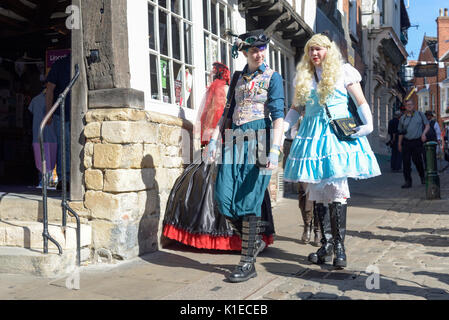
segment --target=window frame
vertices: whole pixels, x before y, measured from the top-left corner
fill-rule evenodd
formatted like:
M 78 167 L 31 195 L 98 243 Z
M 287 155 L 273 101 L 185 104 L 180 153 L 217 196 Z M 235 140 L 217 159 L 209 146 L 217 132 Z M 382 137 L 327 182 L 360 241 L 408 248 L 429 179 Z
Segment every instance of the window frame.
M 290 107 L 293 103 L 294 85 L 294 78 L 293 76 L 296 72 L 294 64 L 294 52 L 274 37 L 273 35 L 267 48 L 267 52 L 265 56 L 265 61 L 269 65 L 271 69 L 277 72 L 281 75 L 283 81 L 284 93 L 284 111 L 286 115 Z M 272 62 L 275 58 L 277 62 L 278 60 L 278 65 L 273 64 Z M 282 64 L 281 60 L 285 61 L 284 62 L 284 70 L 282 70 Z M 295 70 L 293 74 L 291 70 Z
M 357 11 L 358 13 L 357 6 L 357 0 L 349 0 L 349 30 L 352 36 L 358 41 L 357 30 Z
M 191 43 L 193 43 L 193 36 L 194 24 L 192 10 L 192 0 L 184 0 L 180 1 L 179 13 L 174 12 L 171 7 L 173 1 L 165 0 L 166 7 L 160 4 L 159 0 L 147 0 L 148 12 L 148 24 L 150 24 L 150 6 L 153 6 L 153 27 L 155 48 L 148 46 L 148 56 L 150 60 L 150 77 L 149 81 L 150 103 L 154 102 L 159 103 L 173 105 L 180 108 L 195 109 L 195 96 L 194 92 L 195 88 L 193 78 L 189 94 L 189 99 L 185 99 L 187 92 L 186 69 L 190 69 L 192 79 L 195 72 L 196 63 L 192 48 L 190 64 L 186 60 L 185 51 L 185 29 L 186 25 L 190 25 L 191 31 L 190 30 Z M 160 25 L 159 21 L 161 11 L 166 15 L 166 32 L 165 39 L 167 42 L 167 54 L 161 53 Z M 161 60 L 167 61 L 168 65 L 168 71 L 169 91 L 169 98 L 166 102 L 162 86 L 162 81 Z M 179 50 L 180 55 L 179 59 L 174 57 L 173 48 L 173 35 L 172 24 L 174 19 L 179 20 Z M 156 56 L 157 94 L 158 99 L 153 97 L 153 87 L 151 69 L 151 56 Z M 182 105 L 176 101 L 176 83 L 179 72 L 181 72 L 182 87 L 179 99 L 182 100 Z M 188 1 L 189 16 L 190 20 L 185 17 L 185 1 Z M 174 63 L 181 65 L 177 75 L 174 74 Z M 148 36 L 149 38 L 151 30 L 149 30 Z
M 210 85 L 210 74 L 212 70 L 212 64 L 217 61 L 223 63 L 230 69 L 230 73 L 233 74 L 235 66 L 234 60 L 231 56 L 232 43 L 232 39 L 228 37 L 227 38 L 223 36 L 225 30 L 228 29 L 234 30 L 235 23 L 232 15 L 233 9 L 232 5 L 229 1 L 217 0 L 201 0 L 201 4 L 203 12 L 202 30 L 203 32 L 202 36 L 204 43 L 204 63 L 205 67 L 204 70 L 206 86 Z M 216 4 L 214 13 L 217 33 L 215 34 L 212 28 L 212 1 Z M 220 8 L 224 6 L 224 30 L 221 30 Z M 222 61 L 222 45 L 226 46 L 226 61 Z M 212 43 L 217 44 L 216 59 L 213 53 L 213 47 Z M 205 19 L 207 19 L 207 29 L 204 27 Z M 204 11 L 204 4 L 206 1 L 206 8 L 207 12 Z

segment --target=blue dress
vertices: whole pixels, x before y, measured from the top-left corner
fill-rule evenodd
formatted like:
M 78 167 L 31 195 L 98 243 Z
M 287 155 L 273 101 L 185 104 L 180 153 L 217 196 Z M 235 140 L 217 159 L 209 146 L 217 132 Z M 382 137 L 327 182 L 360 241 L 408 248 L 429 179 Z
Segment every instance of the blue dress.
M 351 141 L 340 141 L 333 132 L 329 124 L 329 119 L 326 114 L 325 108 L 320 106 L 315 88 L 311 92 L 311 98 L 306 105 L 306 111 L 297 134 L 292 144 L 284 170 L 284 181 L 293 182 L 317 183 L 324 184 L 347 178 L 364 179 L 374 177 L 381 174 L 378 163 L 366 137 L 361 137 Z M 336 119 L 351 116 L 348 107 L 348 94 L 335 88 L 334 94 L 328 99 L 328 107 L 332 117 Z

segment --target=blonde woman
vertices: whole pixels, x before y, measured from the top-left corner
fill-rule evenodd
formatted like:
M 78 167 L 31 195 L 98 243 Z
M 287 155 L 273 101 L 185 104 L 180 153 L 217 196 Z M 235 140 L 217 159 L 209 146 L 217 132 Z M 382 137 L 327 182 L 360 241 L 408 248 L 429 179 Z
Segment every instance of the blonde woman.
M 332 261 L 334 255 L 333 265 L 338 268 L 344 268 L 347 264 L 344 243 L 346 224 L 347 200 L 350 196 L 347 178 L 364 179 L 380 175 L 380 169 L 366 137 L 373 129 L 371 112 L 360 85 L 361 77 L 358 71 L 349 64 L 343 62 L 341 54 L 336 44 L 323 34 L 316 34 L 306 43 L 304 55 L 297 67 L 295 97 L 297 106 L 306 105 L 306 111 L 299 130 L 292 144 L 284 171 L 284 180 L 291 182 L 307 182 L 307 191 L 310 201 L 314 201 L 322 233 L 321 246 L 316 253 L 310 254 L 308 258 L 312 263 L 321 264 Z M 353 140 L 347 141 L 339 140 L 331 128 L 325 108 L 326 104 L 333 119 L 350 117 L 348 106 L 349 94 L 353 98 L 363 125 L 355 128 L 355 133 L 351 136 Z M 284 126 L 285 133 L 297 121 L 299 114 L 295 108 L 291 108 L 285 119 Z

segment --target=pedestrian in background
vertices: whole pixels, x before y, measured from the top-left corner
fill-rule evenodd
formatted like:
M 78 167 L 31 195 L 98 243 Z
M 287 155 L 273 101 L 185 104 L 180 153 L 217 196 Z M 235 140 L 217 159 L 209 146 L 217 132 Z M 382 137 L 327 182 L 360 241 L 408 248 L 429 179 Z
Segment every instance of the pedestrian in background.
M 319 225 L 318 217 L 316 215 L 315 202 L 309 200 L 309 196 L 307 192 L 307 183 L 299 182 L 297 184 L 298 198 L 298 202 L 303 222 L 303 233 L 300 240 L 302 243 L 306 244 L 310 243 L 312 232 L 312 228 L 314 232 L 314 239 L 312 243 L 313 246 L 320 246 L 320 241 L 322 236 L 321 231 Z M 290 106 L 299 110 L 300 116 L 297 122 L 291 126 L 290 131 L 285 133 L 285 138 L 288 137 L 289 141 L 293 140 L 295 138 L 300 126 L 306 110 L 302 107 L 295 107 L 294 105 Z M 284 150 L 284 168 L 287 156 L 288 158 L 290 147 L 288 150 Z M 296 82 L 296 79 L 293 81 Z M 291 147 L 291 141 L 290 144 Z
M 316 209 L 322 233 L 321 246 L 316 253 L 311 253 L 307 259 L 313 263 L 320 264 L 333 261 L 335 268 L 346 268 L 347 260 L 344 244 L 346 229 L 347 201 L 350 197 L 348 178 L 364 179 L 380 175 L 379 165 L 366 137 L 373 129 L 373 124 L 371 111 L 360 86 L 361 74 L 349 64 L 343 62 L 341 53 L 336 44 L 326 34 L 316 34 L 306 43 L 303 56 L 297 67 L 297 80 L 295 92 L 296 105 L 304 105 L 306 109 L 304 118 L 291 147 L 284 171 L 284 180 L 292 182 L 306 182 L 309 200 L 316 202 Z M 364 125 L 355 128 L 350 140 L 340 140 L 330 126 L 326 108 L 334 120 L 351 116 L 348 107 L 348 92 L 358 107 L 357 111 Z M 300 112 L 291 107 L 284 121 L 284 133 L 297 121 Z
M 435 118 L 434 112 L 430 110 L 426 110 L 425 115 L 426 117 L 429 122 L 429 129 L 426 135 L 426 142 L 432 141 L 437 143 L 436 150 L 436 157 L 437 159 L 441 159 L 441 149 L 442 145 L 441 130 L 439 125 Z M 423 148 L 423 157 L 425 166 L 427 169 L 427 161 L 425 148 Z M 438 161 L 437 164 L 438 166 Z
M 46 105 L 45 88 L 43 91 L 32 99 L 28 109 L 33 115 L 33 123 L 32 128 L 33 136 L 33 140 L 32 144 L 34 153 L 36 167 L 39 173 L 39 183 L 38 188 L 43 187 L 43 181 L 41 156 L 41 152 L 39 140 L 40 125 L 46 114 Z M 52 174 L 56 164 L 57 150 L 57 139 L 53 122 L 44 128 L 43 137 L 43 146 L 46 162 L 46 167 L 47 181 L 49 184 L 52 180 Z
M 399 153 L 398 142 L 399 141 L 398 132 L 399 119 L 402 115 L 402 112 L 398 110 L 399 111 L 395 111 L 393 119 L 390 120 L 388 124 L 388 134 L 390 135 L 390 139 L 387 145 L 391 148 L 391 152 L 390 166 L 392 171 L 395 172 L 401 171 L 402 167 L 402 156 L 400 151 Z
M 424 165 L 422 156 L 423 152 L 423 143 L 426 142 L 426 135 L 430 127 L 429 122 L 422 112 L 415 110 L 414 100 L 410 99 L 405 101 L 405 114 L 400 119 L 398 128 L 399 132 L 399 141 L 398 150 L 402 153 L 403 163 L 403 173 L 405 182 L 400 188 L 412 188 L 411 165 L 411 160 L 414 163 L 420 176 L 421 184 L 425 184 L 425 178 Z
M 68 182 L 67 186 L 70 190 L 70 178 L 71 140 L 71 132 L 70 128 L 71 112 L 71 97 L 70 92 L 66 95 L 64 113 L 65 119 L 60 118 L 62 105 L 56 109 L 56 110 L 47 123 L 49 126 L 54 120 L 54 125 L 57 138 L 57 163 L 56 168 L 58 179 L 57 190 L 62 190 L 62 145 L 61 126 L 65 125 L 65 142 L 66 148 L 65 161 L 67 182 Z M 47 77 L 46 98 L 46 112 L 48 113 L 61 94 L 69 84 L 71 79 L 71 54 L 58 60 L 53 64 Z

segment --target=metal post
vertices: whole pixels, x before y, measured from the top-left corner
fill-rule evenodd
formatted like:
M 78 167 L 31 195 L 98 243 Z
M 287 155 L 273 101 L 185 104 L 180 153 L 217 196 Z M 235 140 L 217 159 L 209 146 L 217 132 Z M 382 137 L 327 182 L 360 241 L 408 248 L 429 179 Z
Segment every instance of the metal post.
M 41 159 L 41 163 L 42 167 L 41 170 L 43 177 L 42 193 L 43 195 L 43 219 L 44 223 L 43 230 L 43 249 L 44 253 L 48 253 L 48 237 L 47 239 L 48 231 L 48 220 L 47 197 L 47 185 L 46 162 L 44 146 L 44 142 L 41 136 L 39 137 L 40 145 Z
M 66 152 L 65 137 L 66 132 L 65 131 L 65 94 L 61 103 L 60 119 L 61 127 L 60 129 L 61 133 L 61 144 L 62 148 L 61 153 L 61 162 L 62 184 L 62 227 L 65 234 L 66 223 L 67 225 L 66 218 L 66 212 L 67 210 L 64 204 L 66 203 L 66 169 L 65 156 Z
M 440 199 L 440 182 L 438 173 L 437 169 L 436 148 L 438 144 L 434 141 L 430 141 L 424 144 L 426 152 L 426 160 L 427 164 L 426 173 L 426 200 Z

